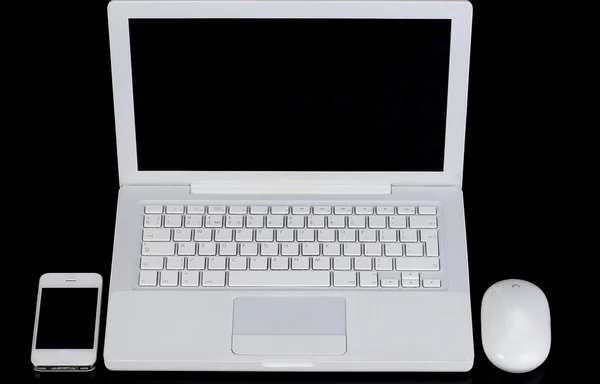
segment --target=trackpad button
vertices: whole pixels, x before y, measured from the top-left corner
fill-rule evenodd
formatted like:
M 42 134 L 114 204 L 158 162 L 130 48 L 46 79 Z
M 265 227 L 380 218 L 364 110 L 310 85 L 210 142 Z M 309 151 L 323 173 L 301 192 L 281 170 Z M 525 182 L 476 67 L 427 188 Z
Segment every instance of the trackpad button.
M 242 297 L 234 299 L 233 320 L 232 349 L 233 353 L 240 354 L 287 355 L 344 354 L 346 350 L 346 313 L 345 302 L 344 298 L 328 297 L 319 298 L 311 297 Z

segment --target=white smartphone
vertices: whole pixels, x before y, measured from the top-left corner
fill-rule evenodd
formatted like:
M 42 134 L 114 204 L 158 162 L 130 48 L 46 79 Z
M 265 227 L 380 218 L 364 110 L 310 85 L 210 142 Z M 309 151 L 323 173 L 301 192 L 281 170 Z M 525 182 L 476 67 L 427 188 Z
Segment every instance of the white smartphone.
M 39 371 L 92 371 L 95 367 L 97 355 L 102 286 L 102 277 L 95 273 L 48 273 L 41 276 L 39 283 L 31 358 L 34 370 Z

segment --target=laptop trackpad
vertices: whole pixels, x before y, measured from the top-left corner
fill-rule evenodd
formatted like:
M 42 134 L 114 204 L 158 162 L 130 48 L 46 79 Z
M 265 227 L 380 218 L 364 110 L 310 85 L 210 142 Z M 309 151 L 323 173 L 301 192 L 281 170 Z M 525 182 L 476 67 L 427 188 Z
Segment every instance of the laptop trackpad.
M 234 299 L 232 350 L 235 354 L 293 355 L 338 354 L 344 354 L 346 350 L 346 315 L 345 302 L 344 298 L 328 297 L 241 297 Z

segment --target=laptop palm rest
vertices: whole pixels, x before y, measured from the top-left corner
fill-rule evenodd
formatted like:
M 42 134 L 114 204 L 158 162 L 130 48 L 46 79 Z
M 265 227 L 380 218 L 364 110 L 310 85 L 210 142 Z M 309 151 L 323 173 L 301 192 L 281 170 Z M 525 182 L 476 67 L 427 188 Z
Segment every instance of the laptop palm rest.
M 346 353 L 346 316 L 345 299 L 334 297 L 239 297 L 234 300 L 233 315 L 232 352 L 236 354 L 289 355 L 342 354 Z

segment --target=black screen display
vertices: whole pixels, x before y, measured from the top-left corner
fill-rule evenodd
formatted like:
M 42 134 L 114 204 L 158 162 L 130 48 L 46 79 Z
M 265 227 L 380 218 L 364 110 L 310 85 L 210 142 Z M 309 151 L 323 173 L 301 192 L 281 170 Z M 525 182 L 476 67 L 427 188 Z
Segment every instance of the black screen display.
M 343 19 L 129 19 L 138 168 L 142 171 L 353 171 L 412 172 L 443 171 L 450 45 L 451 20 Z
M 98 288 L 42 288 L 36 342 L 36 349 L 93 349 L 94 345 L 96 314 L 98 295 Z

